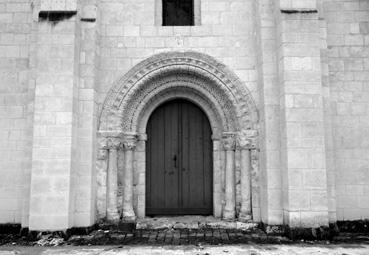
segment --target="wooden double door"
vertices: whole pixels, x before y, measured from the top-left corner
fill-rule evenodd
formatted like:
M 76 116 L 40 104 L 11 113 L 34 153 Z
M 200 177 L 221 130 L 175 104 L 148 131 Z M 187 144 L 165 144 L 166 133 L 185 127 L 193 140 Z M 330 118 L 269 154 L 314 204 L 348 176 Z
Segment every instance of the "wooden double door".
M 211 128 L 207 117 L 201 109 L 188 101 L 182 100 L 170 101 L 160 106 L 154 111 L 149 120 L 147 128 L 148 141 L 146 147 L 146 215 L 211 215 L 213 210 L 212 188 L 213 170 Z

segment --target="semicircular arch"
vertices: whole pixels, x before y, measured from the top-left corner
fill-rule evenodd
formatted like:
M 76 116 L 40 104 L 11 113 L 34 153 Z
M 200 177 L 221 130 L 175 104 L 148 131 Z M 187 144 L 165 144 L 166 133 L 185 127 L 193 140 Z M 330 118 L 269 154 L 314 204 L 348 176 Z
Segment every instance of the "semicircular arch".
M 243 129 L 254 129 L 257 122 L 257 113 L 255 104 L 250 92 L 237 76 L 224 65 L 208 55 L 192 52 L 172 52 L 168 53 L 162 53 L 149 58 L 138 64 L 114 84 L 107 97 L 102 108 L 99 125 L 99 131 L 130 133 L 143 133 L 148 118 L 154 109 L 153 105 L 157 106 L 167 100 L 178 98 L 186 98 L 201 107 L 207 115 L 212 125 L 213 133 L 218 135 L 222 132 L 237 132 Z

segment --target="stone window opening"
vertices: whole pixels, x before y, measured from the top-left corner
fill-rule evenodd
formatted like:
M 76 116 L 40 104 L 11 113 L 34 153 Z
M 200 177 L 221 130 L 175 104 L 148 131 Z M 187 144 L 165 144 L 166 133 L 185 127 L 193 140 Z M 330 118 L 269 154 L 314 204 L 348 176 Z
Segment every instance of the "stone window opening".
M 200 25 L 200 10 L 201 0 L 156 0 L 156 15 L 155 22 L 157 26 L 195 26 Z

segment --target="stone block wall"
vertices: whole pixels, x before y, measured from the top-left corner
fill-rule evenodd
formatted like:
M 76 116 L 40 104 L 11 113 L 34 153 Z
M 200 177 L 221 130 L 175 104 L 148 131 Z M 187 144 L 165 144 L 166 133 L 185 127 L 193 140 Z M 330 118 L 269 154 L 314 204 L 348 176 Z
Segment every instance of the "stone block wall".
M 351 0 L 343 1 L 323 0 L 323 15 L 327 24 L 327 55 L 329 68 L 330 110 L 332 114 L 333 148 L 333 154 L 335 165 L 337 220 L 355 220 L 369 217 L 369 14 L 369 2 L 364 0 Z
M 101 33 L 100 42 L 101 50 L 99 82 L 99 97 L 101 102 L 114 82 L 136 64 L 154 54 L 165 51 L 186 51 L 191 50 L 209 54 L 224 63 L 237 74 L 253 93 L 255 99 L 257 95 L 256 72 L 255 68 L 256 58 L 254 49 L 255 45 L 253 38 L 253 21 L 254 13 L 252 0 L 243 1 L 237 0 L 201 0 L 201 26 L 183 27 L 167 27 L 155 24 L 155 18 L 157 10 L 155 10 L 156 0 L 127 0 L 123 1 L 111 0 L 105 0 L 100 2 L 99 8 L 101 13 Z
M 0 2 L 0 156 L 0 223 L 20 223 L 22 217 L 23 193 L 25 169 L 29 169 L 30 165 L 30 133 L 28 128 L 29 70 L 30 61 L 29 56 L 29 48 L 32 16 L 31 1 L 27 0 L 5 0 Z
M 310 226 L 325 225 L 336 220 L 354 220 L 369 217 L 369 1 L 362 0 L 196 0 L 196 27 L 163 27 L 158 22 L 161 12 L 157 0 L 33 0 L 2 0 L 0 7 L 0 223 L 19 223 L 32 229 L 63 229 L 73 226 L 89 226 L 96 222 L 96 207 L 104 210 L 106 199 L 106 173 L 96 172 L 96 158 L 107 157 L 96 153 L 96 133 L 101 106 L 113 84 L 139 62 L 157 53 L 172 51 L 196 51 L 210 55 L 234 71 L 252 94 L 259 110 L 260 154 L 255 151 L 253 155 L 253 204 L 254 220 L 273 225 Z M 39 10 L 75 13 L 61 22 L 38 22 Z M 238 207 L 240 200 L 240 166 L 236 165 Z

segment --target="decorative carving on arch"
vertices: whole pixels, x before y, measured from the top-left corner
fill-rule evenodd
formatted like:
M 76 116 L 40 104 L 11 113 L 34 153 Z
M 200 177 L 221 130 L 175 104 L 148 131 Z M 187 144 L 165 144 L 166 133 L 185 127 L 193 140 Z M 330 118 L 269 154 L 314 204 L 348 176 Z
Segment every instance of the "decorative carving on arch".
M 233 72 L 210 56 L 193 52 L 172 52 L 168 53 L 161 53 L 141 62 L 115 83 L 108 95 L 104 103 L 100 118 L 99 131 L 103 132 L 142 133 L 144 126 L 153 109 L 149 106 L 164 102 L 164 97 L 168 100 L 175 98 L 186 98 L 199 105 L 209 117 L 213 130 L 219 134 L 223 132 L 239 132 L 244 129 L 249 130 L 256 129 L 257 117 L 256 107 L 251 95 L 247 88 Z

